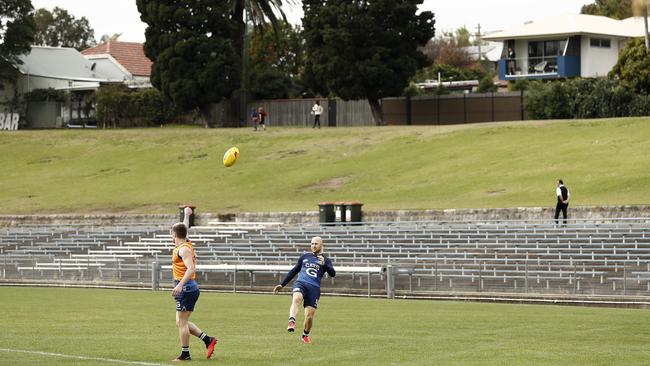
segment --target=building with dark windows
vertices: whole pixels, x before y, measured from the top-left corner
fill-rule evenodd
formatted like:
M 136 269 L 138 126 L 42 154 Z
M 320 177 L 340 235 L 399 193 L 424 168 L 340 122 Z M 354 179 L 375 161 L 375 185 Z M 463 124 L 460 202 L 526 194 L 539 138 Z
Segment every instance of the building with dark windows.
M 643 36 L 644 27 L 642 18 L 633 18 L 618 20 L 606 17 L 580 14 L 562 15 L 540 21 L 530 22 L 514 28 L 489 34 L 483 37 L 484 40 L 503 42 L 503 50 L 498 65 L 499 80 L 564 78 L 571 77 L 594 77 L 605 76 L 617 62 L 619 54 L 626 42 L 634 38 Z

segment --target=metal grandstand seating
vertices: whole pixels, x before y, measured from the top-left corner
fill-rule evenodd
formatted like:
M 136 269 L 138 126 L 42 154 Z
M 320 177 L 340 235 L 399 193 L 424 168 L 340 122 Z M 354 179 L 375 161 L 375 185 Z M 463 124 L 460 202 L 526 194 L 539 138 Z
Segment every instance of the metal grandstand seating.
M 326 253 L 337 267 L 385 267 L 390 264 L 396 268 L 396 287 L 398 294 L 423 293 L 442 291 L 503 292 L 650 296 L 650 226 L 647 219 L 622 219 L 618 220 L 572 220 L 568 226 L 557 226 L 552 223 L 528 221 L 436 222 L 378 222 L 347 226 L 343 225 L 325 226 L 311 224 L 287 226 L 276 223 L 216 223 L 191 228 L 189 234 L 196 245 L 196 251 L 202 265 L 214 266 L 227 265 L 292 265 L 298 255 L 307 250 L 310 236 L 323 236 Z M 91 226 L 29 226 L 0 229 L 0 262 L 3 281 L 13 281 L 41 279 L 48 281 L 81 280 L 145 284 L 152 281 L 146 274 L 153 262 L 168 263 L 172 248 L 168 225 L 141 225 Z M 240 281 L 250 289 L 263 288 L 277 282 L 283 274 L 276 271 L 251 271 L 246 282 L 231 273 L 206 273 L 199 273 L 206 288 L 228 288 Z M 343 291 L 347 288 L 366 289 L 368 280 L 354 272 L 340 278 L 327 280 L 328 288 Z M 385 291 L 385 273 L 376 273 L 381 281 L 374 281 L 373 292 Z M 170 274 L 162 271 L 159 280 L 168 282 Z

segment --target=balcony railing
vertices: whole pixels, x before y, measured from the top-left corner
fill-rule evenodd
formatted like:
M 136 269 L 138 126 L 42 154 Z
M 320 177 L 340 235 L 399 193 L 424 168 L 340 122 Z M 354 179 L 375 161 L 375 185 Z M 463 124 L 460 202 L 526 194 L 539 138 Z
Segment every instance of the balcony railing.
M 504 58 L 499 61 L 499 76 L 501 80 L 513 80 L 523 78 L 530 79 L 571 77 L 580 76 L 580 56 L 553 56 L 551 57 L 538 57 L 518 58 L 512 59 Z

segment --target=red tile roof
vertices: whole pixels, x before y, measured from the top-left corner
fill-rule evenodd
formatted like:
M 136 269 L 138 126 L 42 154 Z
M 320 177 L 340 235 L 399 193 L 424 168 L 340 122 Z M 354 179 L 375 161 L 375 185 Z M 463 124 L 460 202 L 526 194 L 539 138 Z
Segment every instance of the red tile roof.
M 150 77 L 152 62 L 145 56 L 142 43 L 122 42 L 109 41 L 88 49 L 81 51 L 82 55 L 110 54 L 115 59 L 134 76 L 145 76 Z

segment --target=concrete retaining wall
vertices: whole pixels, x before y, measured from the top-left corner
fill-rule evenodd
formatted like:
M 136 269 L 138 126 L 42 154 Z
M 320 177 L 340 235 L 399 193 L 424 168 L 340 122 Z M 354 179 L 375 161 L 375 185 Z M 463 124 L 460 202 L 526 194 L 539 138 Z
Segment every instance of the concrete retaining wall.
M 554 213 L 554 208 L 526 207 L 520 208 L 462 209 L 425 210 L 369 211 L 363 213 L 363 221 L 377 222 L 382 221 L 440 221 L 513 220 L 552 220 Z M 105 215 L 0 215 L 0 227 L 30 224 L 58 224 L 62 225 L 79 224 L 114 225 L 121 224 L 161 224 L 177 222 L 179 218 L 178 214 L 107 214 Z M 195 220 L 195 225 L 205 225 L 214 220 L 223 221 L 245 221 L 282 222 L 287 224 L 316 223 L 320 220 L 318 211 L 295 212 L 253 212 L 218 214 L 212 213 L 202 213 L 199 206 Z M 578 219 L 641 218 L 650 218 L 650 206 L 633 205 L 635 206 L 569 207 L 569 217 Z

